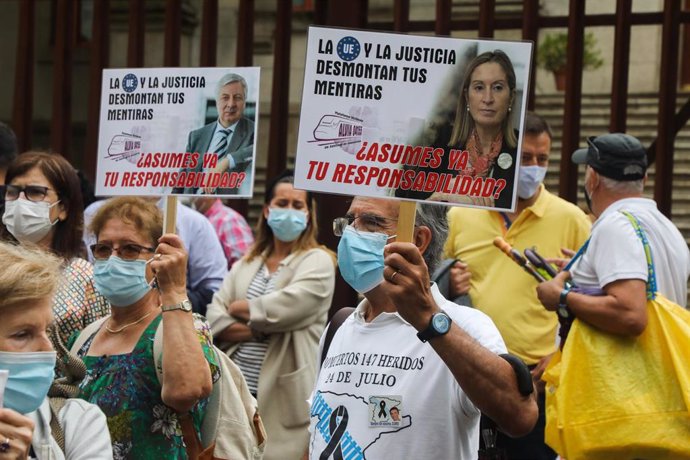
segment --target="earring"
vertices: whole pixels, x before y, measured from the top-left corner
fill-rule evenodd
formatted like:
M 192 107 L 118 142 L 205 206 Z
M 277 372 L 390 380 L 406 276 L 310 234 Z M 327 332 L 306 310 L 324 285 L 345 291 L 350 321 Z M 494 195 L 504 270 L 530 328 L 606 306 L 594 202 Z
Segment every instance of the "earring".
M 466 106 L 466 111 L 469 112 L 470 110 L 469 105 Z
M 512 111 L 512 107 L 509 107 L 508 110 L 508 112 L 511 112 Z

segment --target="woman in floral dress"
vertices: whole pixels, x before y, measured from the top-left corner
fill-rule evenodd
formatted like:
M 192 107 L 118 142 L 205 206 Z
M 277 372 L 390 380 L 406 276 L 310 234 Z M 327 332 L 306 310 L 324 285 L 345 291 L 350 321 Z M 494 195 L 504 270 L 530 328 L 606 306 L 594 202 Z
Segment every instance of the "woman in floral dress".
M 101 208 L 94 217 L 91 227 L 99 241 L 93 247 L 96 286 L 111 303 L 112 313 L 78 350 L 87 367 L 87 374 L 81 384 L 81 397 L 99 406 L 106 415 L 113 444 L 114 459 L 189 459 L 187 447 L 193 445 L 190 435 L 198 437 L 212 383 L 219 378 L 219 371 L 211 345 L 211 334 L 203 318 L 192 314 L 186 295 L 186 280 L 185 271 L 187 256 L 180 239 L 174 234 L 162 234 L 162 216 L 155 205 L 139 198 L 120 197 L 112 200 Z M 156 331 L 160 328 L 163 335 L 162 355 L 154 360 L 153 347 Z M 159 382 L 156 365 L 161 366 L 162 376 Z

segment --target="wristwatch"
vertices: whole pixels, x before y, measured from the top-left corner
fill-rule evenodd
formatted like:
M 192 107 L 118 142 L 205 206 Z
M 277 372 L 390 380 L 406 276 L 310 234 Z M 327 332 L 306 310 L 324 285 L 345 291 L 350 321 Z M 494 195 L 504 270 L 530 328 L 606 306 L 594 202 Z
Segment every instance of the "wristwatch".
M 570 318 L 570 311 L 567 304 L 567 296 L 570 292 L 570 287 L 565 287 L 561 292 L 559 299 L 559 304 L 557 309 L 558 315 L 564 318 Z
M 431 318 L 428 326 L 423 330 L 417 333 L 417 337 L 423 342 L 426 342 L 432 338 L 444 335 L 449 332 L 451 326 L 452 320 L 443 310 L 434 314 Z
M 190 300 L 186 299 L 178 303 L 171 305 L 162 305 L 161 308 L 163 312 L 177 310 L 181 310 L 187 312 L 192 312 L 192 305 Z

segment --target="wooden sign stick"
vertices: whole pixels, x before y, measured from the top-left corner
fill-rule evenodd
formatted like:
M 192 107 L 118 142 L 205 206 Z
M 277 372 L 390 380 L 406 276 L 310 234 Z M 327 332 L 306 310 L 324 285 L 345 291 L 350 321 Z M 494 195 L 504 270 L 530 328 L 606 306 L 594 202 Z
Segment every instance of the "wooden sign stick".
M 177 200 L 177 196 L 166 196 L 165 211 L 164 233 L 176 233 L 176 222 Z
M 414 231 L 416 212 L 416 207 L 417 203 L 413 201 L 401 201 L 399 211 L 398 222 L 397 241 L 404 242 L 413 242 Z

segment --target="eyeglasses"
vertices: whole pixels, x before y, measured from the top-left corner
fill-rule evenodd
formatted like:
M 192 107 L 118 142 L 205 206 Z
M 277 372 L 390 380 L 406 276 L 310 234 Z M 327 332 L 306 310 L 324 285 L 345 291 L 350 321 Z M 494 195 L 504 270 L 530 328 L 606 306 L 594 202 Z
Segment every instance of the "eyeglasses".
M 600 159 L 600 152 L 598 148 L 594 143 L 594 140 L 597 138 L 594 136 L 590 136 L 587 140 L 588 146 L 589 144 L 590 151 L 592 151 L 594 155 L 593 155 L 596 160 L 599 161 Z
M 363 214 L 356 217 L 352 216 L 348 216 L 336 218 L 333 221 L 333 229 L 334 235 L 339 237 L 342 236 L 344 229 L 349 225 L 353 225 L 356 231 L 385 233 L 385 231 L 391 228 L 392 224 L 396 223 L 398 219 L 387 218 L 369 214 Z M 357 225 L 353 224 L 357 221 Z
M 5 187 L 4 196 L 6 201 L 13 201 L 18 199 L 21 192 L 23 192 L 27 200 L 34 202 L 40 202 L 44 200 L 49 190 L 54 190 L 44 186 L 32 185 L 23 186 L 25 187 L 15 185 L 6 185 Z
M 95 259 L 102 260 L 108 259 L 115 250 L 123 260 L 136 260 L 143 251 L 150 252 L 154 252 L 156 248 L 142 246 L 134 243 L 130 243 L 122 245 L 118 248 L 115 248 L 109 245 L 101 243 L 97 243 L 90 246 L 92 252 Z

